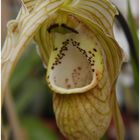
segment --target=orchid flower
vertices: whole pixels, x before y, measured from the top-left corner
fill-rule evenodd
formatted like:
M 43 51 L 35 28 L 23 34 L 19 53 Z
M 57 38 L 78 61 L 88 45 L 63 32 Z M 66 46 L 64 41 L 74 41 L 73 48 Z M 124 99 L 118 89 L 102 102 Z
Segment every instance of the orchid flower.
M 46 81 L 53 92 L 53 104 L 57 125 L 64 136 L 71 140 L 99 140 L 105 133 L 110 124 L 112 117 L 115 123 L 118 140 L 124 140 L 124 128 L 116 98 L 115 86 L 117 78 L 119 74 L 124 57 L 123 51 L 115 40 L 113 33 L 113 26 L 114 18 L 118 13 L 116 7 L 107 0 L 22 0 L 22 6 L 16 19 L 8 22 L 7 26 L 8 32 L 2 51 L 2 101 L 8 87 L 8 83 L 10 76 L 22 54 L 30 42 L 34 42 L 41 58 L 44 66 L 46 69 Z

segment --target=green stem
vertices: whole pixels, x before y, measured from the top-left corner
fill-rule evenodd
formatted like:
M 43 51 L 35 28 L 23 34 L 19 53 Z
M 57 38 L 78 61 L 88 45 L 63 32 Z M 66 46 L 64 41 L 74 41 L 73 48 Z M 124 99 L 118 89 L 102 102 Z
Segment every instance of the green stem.
M 119 15 L 116 16 L 117 19 L 122 27 L 123 30 L 125 34 L 127 40 L 129 44 L 130 53 L 132 57 L 133 58 L 137 68 L 137 71 L 139 71 L 139 60 L 137 56 L 137 53 L 136 53 L 134 41 L 130 30 L 128 25 L 125 19 L 119 10 L 117 11 L 119 11 Z

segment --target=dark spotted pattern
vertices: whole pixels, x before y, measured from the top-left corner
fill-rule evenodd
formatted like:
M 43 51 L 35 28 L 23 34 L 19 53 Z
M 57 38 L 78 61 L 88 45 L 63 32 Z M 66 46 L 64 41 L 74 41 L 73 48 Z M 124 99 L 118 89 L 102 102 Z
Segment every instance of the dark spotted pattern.
M 69 50 L 68 49 L 68 46 L 71 42 L 72 46 L 73 46 L 77 48 L 87 59 L 91 66 L 93 72 L 96 70 L 92 67 L 95 65 L 95 60 L 93 60 L 95 56 L 94 52 L 95 54 L 97 52 L 97 48 L 96 50 L 94 47 L 92 52 L 90 51 L 88 51 L 88 55 L 87 56 L 87 52 L 83 49 L 78 46 L 80 46 L 80 42 L 76 41 L 75 42 L 72 38 L 70 39 L 66 39 L 63 43 L 62 41 L 62 46 L 59 52 L 59 54 L 57 54 L 57 58 L 56 56 L 55 61 L 52 66 L 51 69 L 54 69 L 55 66 L 62 63 L 61 62 L 62 59 L 65 55 L 65 51 Z M 54 51 L 57 51 L 58 49 L 59 48 L 54 48 Z

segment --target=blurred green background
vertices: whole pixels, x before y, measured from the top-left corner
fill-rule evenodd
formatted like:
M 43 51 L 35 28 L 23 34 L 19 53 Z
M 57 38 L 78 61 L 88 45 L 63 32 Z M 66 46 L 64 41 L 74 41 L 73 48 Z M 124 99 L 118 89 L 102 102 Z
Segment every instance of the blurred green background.
M 26 50 L 23 55 L 15 69 L 10 82 L 10 86 L 12 93 L 11 100 L 12 98 L 14 108 L 18 117 L 22 130 L 24 137 L 30 140 L 66 140 L 59 131 L 56 125 L 52 104 L 52 93 L 48 88 L 45 79 L 45 75 L 46 71 L 44 68 L 39 56 L 38 55 L 35 46 L 32 43 Z M 118 79 L 117 88 L 117 95 L 126 129 L 126 140 L 138 140 L 138 135 L 139 120 L 138 122 L 139 114 L 139 109 L 138 102 L 139 104 L 138 93 L 138 86 L 139 76 L 138 72 L 137 67 L 130 53 L 129 46 L 127 42 L 124 34 L 118 22 L 115 23 L 114 30 L 115 36 L 120 45 L 125 51 L 128 57 L 128 63 L 125 63 L 122 68 L 122 71 Z M 129 6 L 127 0 L 120 1 L 116 0 L 111 1 L 116 4 L 128 22 L 135 44 L 135 48 L 138 52 L 139 48 L 138 43 L 138 29 L 139 31 L 138 23 L 139 19 L 138 6 L 138 0 L 132 0 Z M 7 21 L 15 18 L 18 12 L 21 5 L 20 0 L 2 0 L 2 22 L 1 26 L 2 32 L 2 45 L 6 35 L 6 27 Z M 5 104 L 2 110 L 2 140 L 14 140 L 13 131 L 10 126 L 7 107 L 6 109 Z M 103 139 L 106 140 L 115 140 L 114 124 L 112 122 L 108 131 Z

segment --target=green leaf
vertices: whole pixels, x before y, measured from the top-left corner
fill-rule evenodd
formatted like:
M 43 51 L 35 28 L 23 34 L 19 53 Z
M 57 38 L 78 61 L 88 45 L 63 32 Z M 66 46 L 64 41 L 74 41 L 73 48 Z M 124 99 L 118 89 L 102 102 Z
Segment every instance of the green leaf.
M 27 118 L 22 121 L 23 128 L 24 128 L 28 138 L 27 140 L 58 140 L 58 139 L 55 133 L 49 129 L 46 125 L 43 124 L 40 120 L 32 118 L 33 117 L 29 117 Z
M 137 58 L 139 58 L 139 41 L 138 37 L 136 24 L 133 17 L 130 5 L 130 1 L 128 0 L 128 22 L 129 26 L 133 39 L 135 48 L 134 48 L 136 51 Z M 139 80 L 138 76 L 139 78 L 139 73 L 137 69 L 137 65 L 134 60 L 132 56 L 131 57 L 131 62 L 133 70 L 134 80 L 135 85 L 133 86 L 135 86 L 135 90 L 138 95 L 139 92 Z
M 41 97 L 41 95 L 45 93 L 43 92 L 47 89 L 43 86 L 43 82 L 42 84 L 41 79 L 29 78 L 28 78 L 26 82 L 26 83 L 23 84 L 22 88 L 20 93 L 17 93 L 20 95 L 17 97 L 20 97 L 16 99 L 16 110 L 20 113 L 21 113 L 27 109 L 29 105 L 33 102 L 35 96 L 36 97 L 39 93 Z
M 133 17 L 130 5 L 130 1 L 128 0 L 128 21 L 129 27 L 131 31 L 133 38 L 135 46 L 135 48 L 137 53 L 137 57 L 139 57 L 139 41 L 138 37 L 136 24 Z
M 138 72 L 136 64 L 133 58 L 131 58 L 131 62 L 133 71 L 134 83 L 134 87 L 136 88 L 134 88 L 136 93 L 139 94 L 139 70 Z
M 21 85 L 21 84 L 26 78 L 30 73 L 32 69 L 33 71 L 34 66 L 39 64 L 40 62 L 39 56 L 36 53 L 36 49 L 33 49 L 31 46 L 24 54 L 20 60 L 13 74 L 10 82 L 10 86 L 12 90 L 14 90 Z

